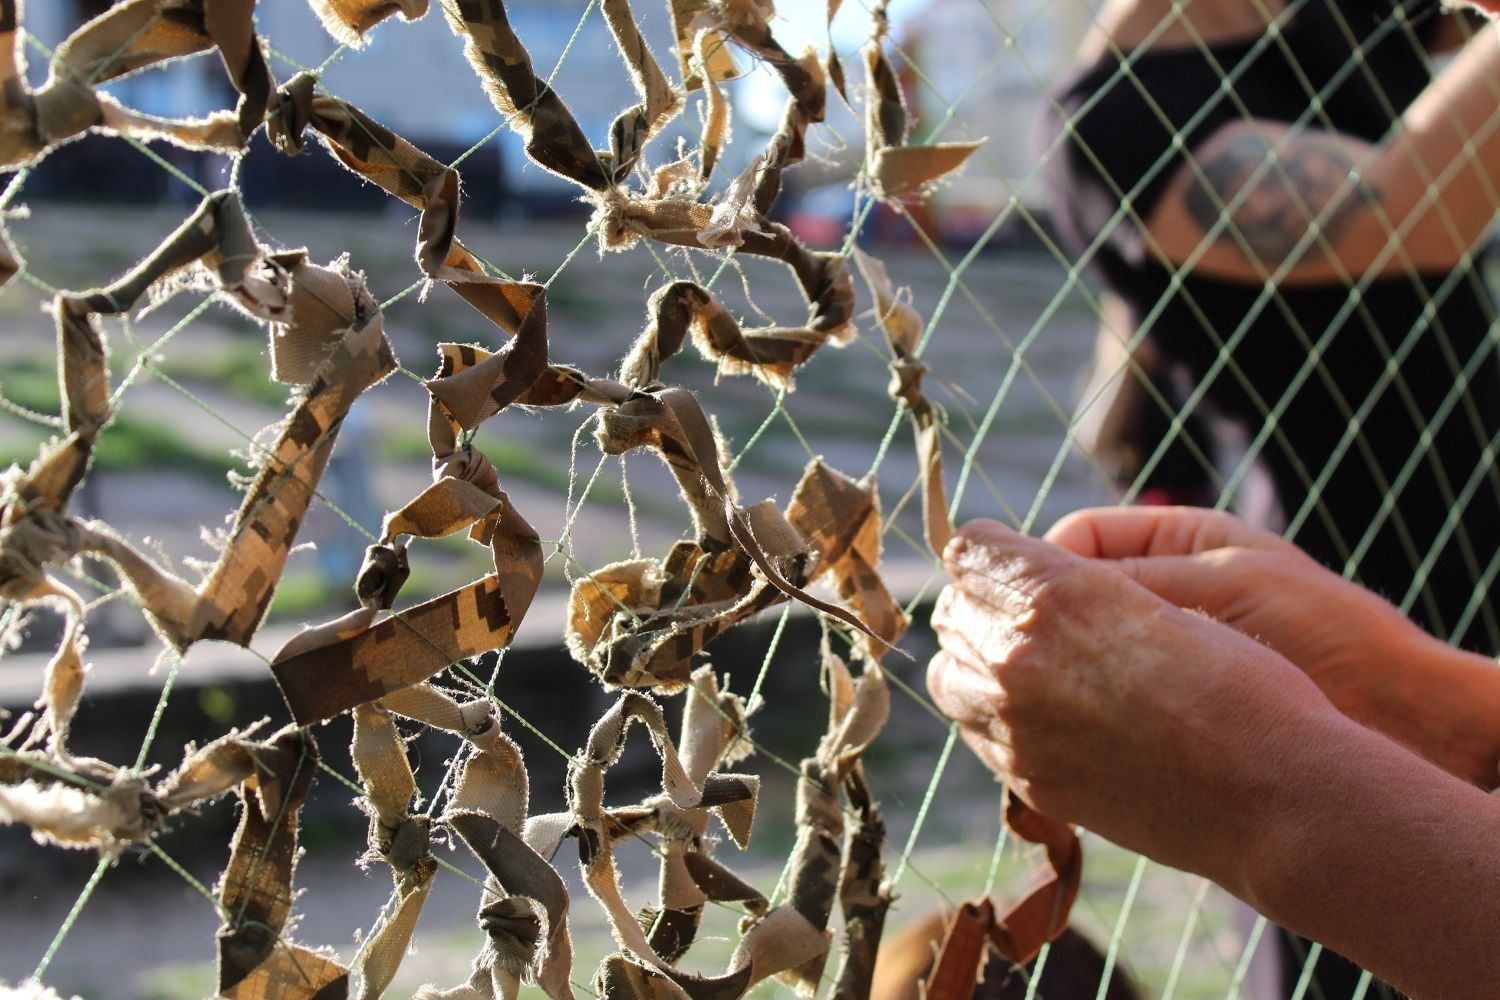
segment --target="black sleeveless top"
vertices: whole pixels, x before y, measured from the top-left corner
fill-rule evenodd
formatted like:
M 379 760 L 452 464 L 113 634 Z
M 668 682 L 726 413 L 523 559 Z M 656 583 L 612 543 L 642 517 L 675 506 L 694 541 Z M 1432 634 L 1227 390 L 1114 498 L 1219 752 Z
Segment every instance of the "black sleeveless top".
M 1314 116 L 1309 124 L 1377 142 L 1430 81 L 1420 44 L 1436 27 L 1437 4 L 1374 0 L 1305 0 L 1279 34 L 1209 49 L 1152 49 L 1131 60 L 1108 55 L 1064 81 L 1044 122 L 1043 138 L 1062 142 L 1045 167 L 1055 226 L 1076 255 L 1092 248 L 1091 263 L 1160 350 L 1186 371 L 1216 411 L 1242 423 L 1254 437 L 1274 411 L 1276 431 L 1261 453 L 1289 517 L 1312 495 L 1321 499 L 1294 539 L 1323 563 L 1341 570 L 1350 554 L 1360 554 L 1357 579 L 1399 602 L 1415 579 L 1426 579 L 1411 614 L 1444 638 L 1462 620 L 1471 619 L 1463 643 L 1493 652 L 1500 639 L 1500 609 L 1490 605 L 1487 573 L 1500 550 L 1500 478 L 1491 467 L 1500 424 L 1500 372 L 1494 351 L 1495 311 L 1476 262 L 1450 273 L 1380 278 L 1354 294 L 1342 283 L 1281 289 L 1265 303 L 1262 286 L 1184 274 L 1180 281 L 1146 250 L 1141 227 L 1188 154 L 1225 125 L 1249 117 L 1285 123 L 1305 119 L 1311 92 L 1320 93 L 1326 117 Z M 1305 373 L 1313 344 L 1322 362 Z M 1346 443 L 1351 413 L 1360 433 Z M 1387 356 L 1400 374 L 1390 377 Z

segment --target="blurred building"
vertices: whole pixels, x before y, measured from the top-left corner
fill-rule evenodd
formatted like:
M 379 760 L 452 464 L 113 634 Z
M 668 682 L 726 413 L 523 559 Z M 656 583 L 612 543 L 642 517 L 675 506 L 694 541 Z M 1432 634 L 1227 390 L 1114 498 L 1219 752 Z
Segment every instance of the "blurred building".
M 436 3 L 426 17 L 410 25 L 394 21 L 373 31 L 365 48 L 334 57 L 321 77 L 324 86 L 446 163 L 503 125 Z M 595 144 L 604 146 L 613 117 L 634 98 L 625 68 L 598 8 L 584 0 L 507 0 L 506 12 L 543 78 L 556 71 L 554 82 Z M 520 211 L 550 211 L 573 204 L 578 191 L 527 161 L 520 138 L 507 127 L 463 163 L 467 209 L 487 215 L 506 204 Z M 74 143 L 54 153 L 27 189 L 32 196 L 69 196 L 81 190 L 98 197 L 134 200 L 166 195 L 173 190 L 156 166 L 140 157 L 140 171 L 109 142 Z M 199 115 L 232 105 L 234 99 L 217 58 L 195 58 L 148 70 L 112 84 L 107 89 L 128 105 L 151 114 L 174 117 Z M 257 137 L 244 170 L 244 186 L 249 196 L 275 191 L 283 203 L 301 192 L 321 207 L 376 207 L 383 200 L 356 185 L 322 184 L 309 174 L 340 170 L 326 156 L 295 162 L 278 157 Z M 256 16 L 262 36 L 270 44 L 272 72 L 282 82 L 304 68 L 319 68 L 338 47 L 304 0 L 259 3 Z M 33 84 L 46 76 L 46 53 L 80 24 L 111 6 L 111 0 L 46 0 L 26 7 L 26 27 L 42 44 L 29 52 Z M 666 4 L 638 3 L 637 18 L 664 67 L 676 68 Z M 163 153 L 189 174 L 218 174 L 218 165 L 204 166 L 201 158 L 162 146 Z M 297 174 L 298 185 L 282 185 L 288 170 Z
M 1075 51 L 1092 18 L 1087 4 L 1052 0 L 934 0 L 899 25 L 900 46 L 912 57 L 907 69 L 907 94 L 918 114 L 917 140 L 989 138 L 987 143 L 960 174 L 940 190 L 932 204 L 939 228 L 952 239 L 980 233 L 1014 194 L 1029 208 L 1038 208 L 1045 199 L 1036 174 L 1040 154 L 1033 141 L 1036 121 L 1050 90 L 1072 67 Z
M 986 228 L 1014 194 L 1032 208 L 1040 202 L 1032 129 L 1049 87 L 1066 71 L 1090 17 L 1086 5 L 1048 0 L 893 0 L 893 44 L 916 120 L 915 141 L 989 137 L 986 147 L 932 200 L 930 220 L 937 232 L 953 241 L 971 238 Z M 464 162 L 466 208 L 471 214 L 546 214 L 577 208 L 578 190 L 526 160 L 520 137 L 503 126 L 437 5 L 420 22 L 386 24 L 372 32 L 365 49 L 341 53 L 304 0 L 259 3 L 257 17 L 278 80 L 326 63 L 323 85 L 445 162 L 497 132 Z M 598 7 L 583 0 L 506 0 L 507 13 L 540 75 L 550 78 L 596 146 L 605 144 L 613 117 L 634 98 L 624 66 Z M 29 196 L 125 199 L 186 198 L 191 194 L 142 157 L 121 156 L 114 141 L 72 143 L 52 156 L 28 187 Z M 338 165 L 315 153 L 292 162 L 256 139 L 241 176 L 247 196 L 293 206 L 379 209 L 384 197 L 357 184 L 340 183 Z M 787 209 L 823 217 L 833 239 L 851 215 L 848 185 L 859 163 L 859 120 L 837 101 L 830 101 L 828 124 L 813 138 L 814 160 L 789 183 Z M 146 71 L 110 85 L 110 90 L 131 107 L 169 117 L 197 115 L 232 105 L 234 98 L 216 58 L 197 58 Z M 747 75 L 731 87 L 738 138 L 724 167 L 732 175 L 777 126 L 785 97 L 780 81 L 739 54 Z M 110 0 L 51 0 L 27 5 L 27 27 L 42 44 L 30 53 L 34 83 L 46 73 L 45 53 L 81 23 L 110 6 Z M 822 4 L 786 5 L 777 32 L 789 49 L 826 43 Z M 660 62 L 675 77 L 676 63 L 666 1 L 638 0 L 634 11 Z M 834 36 L 856 81 L 859 61 L 853 54 L 868 36 L 868 13 L 860 5 L 844 4 Z M 163 155 L 210 188 L 221 183 L 222 161 L 160 146 Z M 670 157 L 679 137 L 692 145 L 697 124 L 692 107 L 651 150 L 657 159 Z

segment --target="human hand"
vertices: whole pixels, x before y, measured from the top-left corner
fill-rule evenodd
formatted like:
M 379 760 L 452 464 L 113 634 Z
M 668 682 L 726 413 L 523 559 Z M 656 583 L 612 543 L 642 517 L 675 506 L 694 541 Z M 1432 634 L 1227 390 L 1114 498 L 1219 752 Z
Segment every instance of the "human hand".
M 1082 824 L 1129 848 L 1234 886 L 1255 851 L 1248 819 L 1278 802 L 1277 788 L 1260 767 L 1284 745 L 1299 743 L 1339 714 L 1302 672 L 1274 651 L 1219 623 L 1174 607 L 1104 561 L 1086 559 L 1044 541 L 1022 537 L 992 520 L 965 524 L 944 556 L 955 579 L 940 596 L 932 621 L 943 648 L 928 668 L 928 687 L 938 707 L 960 724 L 962 737 L 1028 804 L 1057 819 Z
M 1495 762 L 1500 753 L 1495 726 L 1500 700 L 1493 661 L 1448 647 L 1416 626 L 1387 601 L 1325 569 L 1291 543 L 1221 512 L 1190 508 L 1099 508 L 1077 512 L 1059 521 L 1045 537 L 1075 553 L 1113 567 L 1170 603 L 1205 613 L 1275 650 L 1304 670 L 1332 702 L 1349 717 L 1402 743 L 1451 771 L 1486 787 L 1495 784 Z
M 1390 729 L 1384 704 L 1392 690 L 1393 675 L 1425 644 L 1435 642 L 1387 601 L 1327 570 L 1300 549 L 1272 533 L 1254 528 L 1226 513 L 1196 508 L 1126 507 L 1083 510 L 1061 519 L 1045 538 L 1083 557 L 1105 561 L 1166 601 L 1185 609 L 1201 611 L 1270 647 L 1303 669 L 1340 709 L 1356 720 L 1379 729 Z

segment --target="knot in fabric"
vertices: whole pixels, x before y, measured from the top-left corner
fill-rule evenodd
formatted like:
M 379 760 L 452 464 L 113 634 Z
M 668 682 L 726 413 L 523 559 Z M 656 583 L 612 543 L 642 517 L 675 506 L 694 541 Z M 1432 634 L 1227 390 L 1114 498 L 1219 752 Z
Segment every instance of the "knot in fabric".
M 267 128 L 268 137 L 278 151 L 288 155 L 296 155 L 303 148 L 303 132 L 311 120 L 314 91 L 317 80 L 313 74 L 305 72 L 295 76 L 276 92 L 272 112 L 268 115 Z
M 363 607 L 386 611 L 391 608 L 397 595 L 409 576 L 410 572 L 405 546 L 378 544 L 367 547 L 365 558 L 356 578 L 355 588 L 356 596 Z
M 478 915 L 478 923 L 488 936 L 496 954 L 496 964 L 509 971 L 519 973 L 531 968 L 541 935 L 541 922 L 527 899 L 512 896 L 494 901 L 481 908 Z
M 923 379 L 929 367 L 912 357 L 900 357 L 890 362 L 891 378 L 887 388 L 888 395 L 910 411 L 917 411 L 927 403 L 923 395 Z
M 382 827 L 381 834 L 385 840 L 380 849 L 382 855 L 395 871 L 403 873 L 413 871 L 430 853 L 430 819 L 422 815 L 407 817 L 395 830 L 388 833 Z
M 85 543 L 84 533 L 76 520 L 50 508 L 38 506 L 26 512 L 0 532 L 0 596 L 12 600 L 24 600 L 43 578 L 46 566 L 63 563 L 79 554 Z
M 497 471 L 486 455 L 471 445 L 465 444 L 449 454 L 433 457 L 434 481 L 449 477 L 469 482 L 493 496 L 499 496 L 500 490 Z

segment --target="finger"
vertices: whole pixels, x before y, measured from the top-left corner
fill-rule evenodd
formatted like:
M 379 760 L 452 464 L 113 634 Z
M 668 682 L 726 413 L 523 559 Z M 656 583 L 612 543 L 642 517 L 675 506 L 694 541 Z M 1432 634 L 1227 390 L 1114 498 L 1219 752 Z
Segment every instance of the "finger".
M 1014 766 L 1012 754 L 1007 747 L 974 730 L 960 727 L 959 734 L 971 750 L 1000 780 L 1009 781 L 1013 774 Z
M 1233 576 L 1222 560 L 1206 555 L 1184 555 L 1178 556 L 1129 557 L 1116 560 L 1111 565 L 1141 586 L 1167 602 L 1180 608 L 1203 611 L 1216 618 L 1223 618 L 1234 610 L 1229 605 L 1239 591 Z
M 1026 584 L 1063 568 L 1077 560 L 1073 554 L 1043 540 L 1024 536 L 997 521 L 979 518 L 960 527 L 944 551 L 946 569 L 956 577 L 972 573 L 981 575 L 999 584 L 1025 588 Z
M 927 686 L 934 703 L 945 716 L 961 725 L 976 728 L 987 734 L 995 731 L 995 715 L 1005 696 L 993 679 L 985 676 L 978 666 L 948 650 L 943 650 L 934 656 L 928 667 Z
M 1228 513 L 1200 508 L 1151 506 L 1083 509 L 1062 518 L 1044 535 L 1047 540 L 1084 557 L 1100 559 L 1120 559 L 1129 557 L 1190 555 L 1230 546 L 1277 551 L 1301 551 L 1274 533 L 1255 528 Z
M 990 599 L 987 582 L 974 577 L 966 577 L 945 589 L 932 618 L 932 626 L 941 646 L 963 661 L 980 669 L 987 669 L 987 665 L 1001 661 L 1013 647 L 1018 637 L 1011 618 L 1002 601 L 998 604 Z M 971 593 L 975 589 L 982 591 L 978 595 Z

